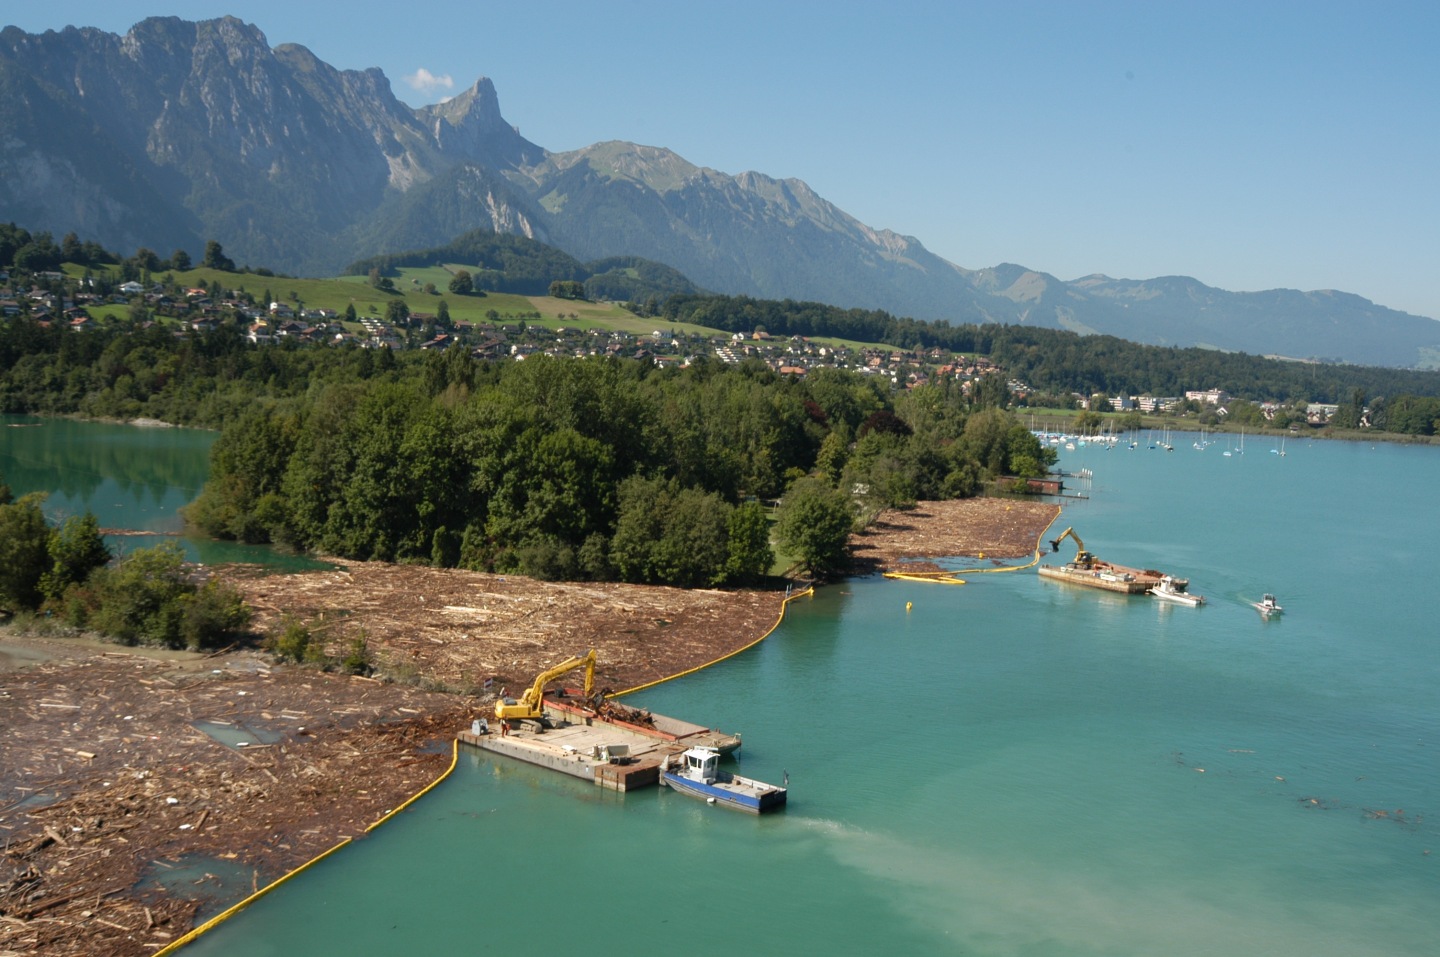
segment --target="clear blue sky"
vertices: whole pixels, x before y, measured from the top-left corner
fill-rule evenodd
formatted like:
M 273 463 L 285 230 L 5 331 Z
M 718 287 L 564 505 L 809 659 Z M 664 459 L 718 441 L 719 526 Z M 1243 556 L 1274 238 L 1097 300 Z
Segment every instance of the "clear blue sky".
M 1131 279 L 1183 273 L 1228 290 L 1339 288 L 1417 314 L 1440 317 L 1440 4 L 1429 2 L 922 2 L 599 0 L 342 4 L 236 0 L 225 3 L 67 0 L 63 3 L 11 5 L 5 21 L 32 32 L 85 24 L 120 33 L 150 14 L 205 19 L 229 13 L 261 27 L 272 45 L 301 43 L 337 68 L 381 67 L 399 98 L 416 105 L 459 92 L 484 75 L 495 81 L 504 115 L 529 139 L 555 152 L 616 138 L 670 148 L 698 166 L 798 178 L 868 225 L 914 236 L 939 255 L 971 269 L 1012 261 L 1068 279 L 1095 272 Z M 406 82 L 423 71 L 438 81 L 417 89 Z

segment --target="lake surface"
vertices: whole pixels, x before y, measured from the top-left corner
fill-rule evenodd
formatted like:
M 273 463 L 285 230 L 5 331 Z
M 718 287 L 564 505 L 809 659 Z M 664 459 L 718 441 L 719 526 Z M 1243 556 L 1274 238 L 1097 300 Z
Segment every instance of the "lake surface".
M 1206 451 L 1085 448 L 1062 454 L 1064 468 L 1094 470 L 1085 500 L 1069 501 L 1051 536 L 1070 525 L 1100 558 L 1184 574 L 1209 604 L 1196 610 L 1039 579 L 1033 571 L 971 575 L 960 588 L 866 578 L 831 586 L 793 605 L 784 625 L 756 650 L 626 701 L 745 734 L 740 770 L 765 780 L 790 779 L 789 809 L 758 819 L 657 790 L 620 795 L 521 764 L 464 750 L 455 775 L 411 809 L 184 949 L 185 955 L 470 954 L 556 948 L 606 956 L 681 947 L 688 953 L 924 954 L 1023 957 L 1433 955 L 1440 929 L 1440 658 L 1428 551 L 1440 537 L 1440 449 L 1291 440 L 1283 458 L 1252 437 L 1243 456 L 1223 457 L 1224 436 Z M 1247 603 L 1271 590 L 1286 613 L 1267 623 Z
M 0 415 L 0 475 L 16 497 L 38 491 L 49 493 L 43 510 L 53 522 L 88 511 L 95 514 L 102 528 L 158 534 L 107 536 L 107 543 L 118 553 L 149 547 L 167 540 L 178 540 L 191 560 L 205 563 L 250 562 L 291 569 L 328 567 L 323 563 L 270 548 L 215 541 L 204 537 L 187 535 L 177 510 L 197 497 L 208 475 L 209 450 L 219 433 L 194 429 L 134 426 L 48 417 Z
M 1283 458 L 1251 443 L 1246 453 L 1084 449 L 1065 454 L 1064 467 L 1093 469 L 1088 500 L 1070 503 L 1052 534 L 1071 524 L 1100 557 L 1187 574 L 1210 603 L 1196 610 L 1080 589 L 1026 572 L 973 575 L 962 588 L 864 578 L 821 590 L 754 652 L 629 701 L 745 734 L 741 769 L 765 780 L 790 775 L 790 808 L 758 820 L 663 791 L 618 795 L 498 758 L 466 752 L 455 775 L 413 809 L 186 949 L 196 955 L 475 953 L 548 946 L 612 955 L 677 945 L 692 953 L 774 952 L 993 955 L 1431 955 L 1440 936 L 1440 754 L 1440 663 L 1425 550 L 1440 532 L 1432 489 L 1440 468 L 1440 449 L 1290 442 Z M 1273 590 L 1287 611 L 1267 623 L 1246 602 Z

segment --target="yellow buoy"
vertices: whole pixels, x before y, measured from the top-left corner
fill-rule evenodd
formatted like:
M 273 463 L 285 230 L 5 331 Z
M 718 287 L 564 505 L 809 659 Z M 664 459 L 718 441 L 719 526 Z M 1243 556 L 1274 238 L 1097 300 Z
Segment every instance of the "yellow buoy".
M 908 601 L 907 600 L 906 606 L 906 610 L 907 612 L 911 611 L 912 607 L 912 603 Z

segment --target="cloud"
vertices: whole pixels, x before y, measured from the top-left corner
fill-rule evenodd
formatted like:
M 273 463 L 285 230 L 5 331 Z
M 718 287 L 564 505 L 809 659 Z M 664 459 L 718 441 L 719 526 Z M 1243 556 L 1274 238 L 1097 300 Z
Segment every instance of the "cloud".
M 403 77 L 404 81 L 412 88 L 423 93 L 432 93 L 440 89 L 451 89 L 455 86 L 453 78 L 447 74 L 437 76 L 426 69 L 422 67 L 413 74 Z

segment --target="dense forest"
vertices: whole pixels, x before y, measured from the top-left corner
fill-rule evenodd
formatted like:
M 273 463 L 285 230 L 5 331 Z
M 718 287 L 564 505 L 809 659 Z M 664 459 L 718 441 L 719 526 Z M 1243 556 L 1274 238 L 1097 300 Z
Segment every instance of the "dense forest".
M 1006 378 L 1054 395 L 1178 394 L 1201 383 L 1252 399 L 1338 401 L 1342 424 L 1434 434 L 1440 413 L 1440 374 L 1282 362 L 1202 350 L 1143 347 L 1111 338 L 1000 325 L 952 326 L 814 304 L 686 294 L 669 297 L 659 309 L 665 318 L 729 331 L 881 342 L 908 349 L 985 355 L 1006 372 L 965 383 L 939 375 L 897 392 L 888 378 L 816 365 L 803 376 L 781 375 L 760 359 L 731 364 L 697 355 L 684 368 L 622 358 L 559 358 L 537 353 L 522 361 L 481 361 L 461 345 L 426 351 L 334 345 L 248 343 L 233 318 L 203 333 L 153 321 L 140 297 L 128 313 L 81 332 L 19 312 L 0 323 L 0 410 L 128 419 L 144 417 L 223 430 L 213 450 L 211 478 L 188 516 L 210 534 L 356 558 L 420 562 L 561 578 L 611 579 L 701 586 L 750 582 L 767 574 L 774 563 L 766 502 L 781 501 L 773 527 L 781 554 L 822 575 L 843 568 L 846 533 L 863 514 L 920 500 L 974 495 L 991 481 L 1041 476 L 1055 458 L 1011 413 Z M 0 253 L 23 282 L 64 286 L 74 279 L 24 274 L 80 259 L 139 274 L 189 265 L 180 249 L 165 263 L 146 249 L 122 260 L 67 236 L 61 243 L 11 227 L 0 231 Z M 515 268 L 551 283 L 574 283 L 530 259 Z M 214 242 L 203 257 L 213 269 L 234 269 Z M 479 237 L 465 251 L 487 269 Z M 643 273 L 633 260 L 613 267 Z
M 676 294 L 695 294 L 698 290 L 682 273 L 668 266 L 638 257 L 615 257 L 584 264 L 560 250 L 522 236 L 478 230 L 463 235 L 440 247 L 382 255 L 358 261 L 346 267 L 346 275 L 365 275 L 374 270 L 381 276 L 393 275 L 396 268 L 419 268 L 442 264 L 458 264 L 467 267 L 475 291 L 511 292 L 523 295 L 546 295 L 552 282 L 577 282 L 584 286 L 586 298 L 636 302 L 659 301 Z
M 777 374 L 758 361 L 731 366 L 703 359 L 680 371 L 631 360 L 532 357 L 523 362 L 479 362 L 462 348 L 428 352 L 250 345 L 231 327 L 179 336 L 159 325 L 129 328 L 122 322 L 82 335 L 20 318 L 0 325 L 0 410 L 143 418 L 224 429 L 213 451 L 211 479 L 190 517 L 211 534 L 360 558 L 422 561 L 540 575 L 709 585 L 752 580 L 770 569 L 760 501 L 781 498 L 799 477 L 823 476 L 832 510 L 874 509 L 923 499 L 972 495 L 997 476 L 1039 476 L 1054 457 L 1009 414 L 947 380 L 896 396 L 881 380 L 838 369 L 816 369 L 803 380 Z M 802 547 L 796 558 L 818 570 L 834 566 L 836 542 L 826 551 Z
M 213 450 L 211 479 L 188 515 L 211 534 L 353 557 L 523 573 L 544 578 L 607 579 L 700 586 L 753 582 L 768 574 L 774 561 L 764 501 L 782 498 L 780 547 L 818 574 L 839 569 L 855 511 L 977 493 L 985 481 L 1003 475 L 1040 475 L 1054 456 L 1006 412 L 973 407 L 959 388 L 930 387 L 894 399 L 864 376 L 826 369 L 803 382 L 777 375 L 759 363 L 735 366 L 703 361 L 680 371 L 627 360 L 533 357 L 522 363 L 477 363 L 457 348 L 365 379 L 343 366 L 312 379 L 302 395 L 254 405 L 228 424 Z M 783 516 L 789 511 L 836 520 L 837 532 L 823 542 Z

